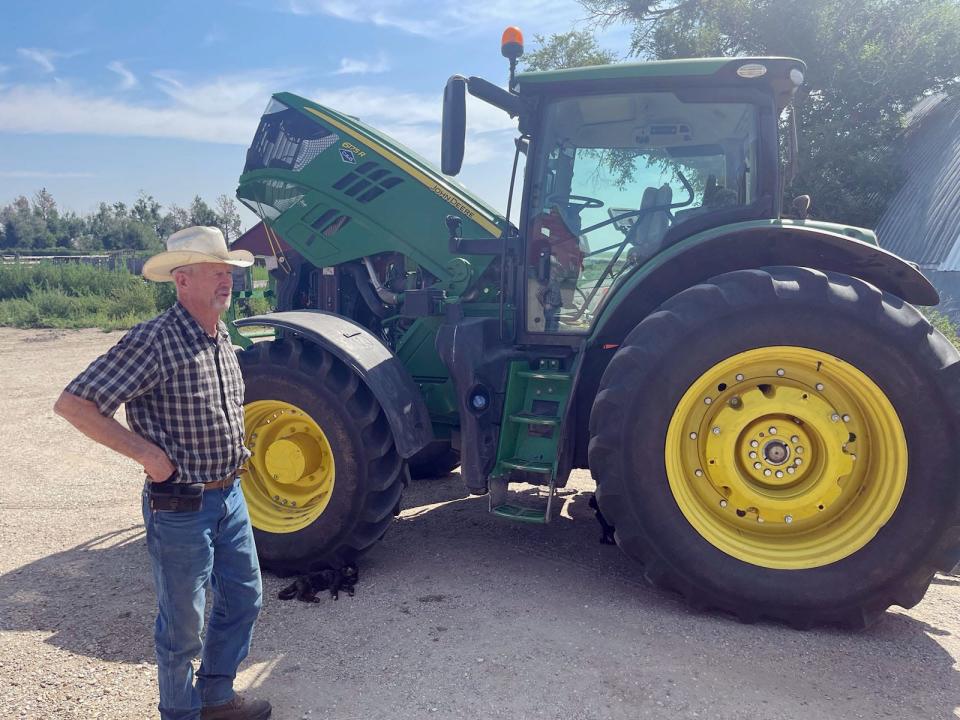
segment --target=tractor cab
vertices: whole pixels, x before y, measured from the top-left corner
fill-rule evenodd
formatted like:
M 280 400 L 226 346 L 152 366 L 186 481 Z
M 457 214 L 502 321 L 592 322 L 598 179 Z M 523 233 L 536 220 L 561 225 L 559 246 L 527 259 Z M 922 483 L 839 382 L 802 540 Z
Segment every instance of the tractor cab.
M 520 221 L 523 259 L 518 336 L 528 342 L 563 342 L 562 336 L 590 334 L 614 287 L 668 247 L 705 229 L 740 222 L 776 217 L 779 211 L 777 118 L 803 79 L 801 61 L 781 58 L 671 60 L 667 61 L 522 73 L 510 79 L 511 95 L 478 78 L 451 78 L 445 98 L 445 173 L 459 170 L 448 158 L 457 152 L 459 124 L 448 119 L 455 116 L 456 88 L 464 89 L 517 116 L 527 155 L 524 201 Z

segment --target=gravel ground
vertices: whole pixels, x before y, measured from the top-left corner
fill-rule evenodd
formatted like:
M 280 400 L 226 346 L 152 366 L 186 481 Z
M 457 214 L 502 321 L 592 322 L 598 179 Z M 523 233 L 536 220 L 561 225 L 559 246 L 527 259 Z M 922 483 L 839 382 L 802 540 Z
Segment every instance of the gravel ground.
M 250 655 L 237 685 L 272 701 L 276 720 L 328 718 L 597 718 L 955 718 L 960 697 L 957 671 L 960 580 L 938 576 L 923 602 L 911 611 L 891 610 L 878 626 L 857 634 L 828 629 L 800 632 L 770 624 L 741 625 L 721 615 L 691 612 L 673 596 L 645 586 L 639 569 L 615 548 L 598 544 L 599 529 L 586 503 L 593 486 L 588 473 L 578 473 L 565 493 L 562 516 L 546 527 L 508 523 L 486 514 L 486 499 L 467 496 L 457 475 L 413 484 L 405 496 L 401 519 L 361 563 L 356 597 L 310 604 L 275 600 L 284 580 L 265 577 L 266 601 Z M 156 685 L 151 634 L 155 606 L 139 510 L 140 471 L 134 463 L 93 445 L 52 413 L 53 400 L 67 381 L 120 336 L 93 331 L 25 331 L 0 328 L 0 374 L 4 411 L 0 417 L 4 477 L 0 484 L 0 718 L 156 719 Z

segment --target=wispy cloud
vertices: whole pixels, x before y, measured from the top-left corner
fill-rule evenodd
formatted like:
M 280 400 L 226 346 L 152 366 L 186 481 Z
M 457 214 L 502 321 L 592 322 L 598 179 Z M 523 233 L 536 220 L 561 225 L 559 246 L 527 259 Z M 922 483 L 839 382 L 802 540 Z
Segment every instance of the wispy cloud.
M 43 73 L 53 73 L 57 68 L 53 62 L 65 54 L 50 49 L 30 48 L 18 48 L 17 51 L 20 56 L 28 60 L 37 64 Z
M 417 35 L 431 35 L 443 29 L 441 21 L 428 17 L 418 19 L 403 11 L 404 2 L 397 0 L 370 0 L 361 4 L 348 0 L 284 0 L 285 9 L 296 15 L 326 15 L 346 21 L 372 24 L 376 26 L 397 28 L 405 32 Z
M 77 89 L 64 82 L 39 85 L 16 85 L 0 90 L 0 132 L 154 137 L 184 139 L 217 143 L 245 145 L 250 142 L 259 117 L 270 95 L 281 82 L 279 73 L 264 72 L 222 77 L 193 85 L 172 75 L 160 74 L 156 79 L 166 98 L 162 103 L 141 104 Z
M 310 94 L 310 98 L 321 104 L 358 118 L 365 123 L 392 137 L 433 162 L 437 162 L 439 158 L 442 106 L 442 96 L 438 94 L 399 92 L 388 87 L 367 85 L 357 86 L 336 90 L 320 89 Z M 516 133 L 516 123 L 501 111 L 471 97 L 467 98 L 467 147 L 466 164 L 479 164 L 501 154 L 501 148 L 510 146 L 509 137 Z
M 389 61 L 384 53 L 380 53 L 375 59 L 358 59 L 345 57 L 341 59 L 339 68 L 330 74 L 336 75 L 361 74 L 376 74 L 389 71 L 391 66 Z
M 407 33 L 444 39 L 468 33 L 473 34 L 491 32 L 491 26 L 500 29 L 507 24 L 534 25 L 540 33 L 556 32 L 568 29 L 586 17 L 586 11 L 575 2 L 560 4 L 552 0 L 489 0 L 483 3 L 464 3 L 458 0 L 441 0 L 425 3 L 415 0 L 366 0 L 362 4 L 350 0 L 277 0 L 281 10 L 298 15 L 324 15 L 347 21 L 397 29 Z
M 121 80 L 119 90 L 127 90 L 135 87 L 138 83 L 136 76 L 128 69 L 124 65 L 121 61 L 112 61 L 107 65 L 107 69 L 117 74 Z
M 154 72 L 150 78 L 161 92 L 160 101 L 139 102 L 123 97 L 92 93 L 63 81 L 0 88 L 0 132 L 170 138 L 246 146 L 250 142 L 268 97 L 279 87 L 295 87 L 303 81 L 302 73 L 265 70 L 211 78 L 198 82 L 170 72 Z M 365 84 L 334 90 L 323 88 L 302 93 L 320 103 L 358 118 L 434 162 L 439 159 L 442 94 L 403 92 L 386 85 Z M 467 164 L 475 165 L 511 152 L 510 138 L 516 133 L 516 124 L 505 113 L 468 96 Z
M 97 177 L 96 173 L 84 172 L 41 171 L 29 170 L 0 170 L 0 178 L 11 179 L 84 179 Z

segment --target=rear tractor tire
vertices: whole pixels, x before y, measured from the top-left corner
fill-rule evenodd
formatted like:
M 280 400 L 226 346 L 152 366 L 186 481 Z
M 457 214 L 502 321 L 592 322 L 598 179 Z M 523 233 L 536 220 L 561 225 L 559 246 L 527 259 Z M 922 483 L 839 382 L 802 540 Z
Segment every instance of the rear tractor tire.
M 353 561 L 382 537 L 394 516 L 407 476 L 405 462 L 397 453 L 389 424 L 377 400 L 353 370 L 324 349 L 300 340 L 287 338 L 255 344 L 238 355 L 245 382 L 245 444 L 253 451 L 243 483 L 261 565 L 279 574 L 290 574 L 324 566 L 337 567 Z
M 598 506 L 616 528 L 616 541 L 627 554 L 643 562 L 649 581 L 684 594 L 691 604 L 725 610 L 748 622 L 766 616 L 800 627 L 826 623 L 862 628 L 894 603 L 908 608 L 920 602 L 936 570 L 950 570 L 960 546 L 959 409 L 947 401 L 945 390 L 960 355 L 912 306 L 864 282 L 844 275 L 785 267 L 727 273 L 677 294 L 639 324 L 623 342 L 604 373 L 590 419 L 589 463 L 598 484 Z

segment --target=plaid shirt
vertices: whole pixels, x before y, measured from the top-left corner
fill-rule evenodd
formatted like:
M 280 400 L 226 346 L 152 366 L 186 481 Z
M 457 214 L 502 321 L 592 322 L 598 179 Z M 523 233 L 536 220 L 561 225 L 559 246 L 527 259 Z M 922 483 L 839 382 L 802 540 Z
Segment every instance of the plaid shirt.
M 211 337 L 179 302 L 160 315 L 131 329 L 113 348 L 97 359 L 66 387 L 67 392 L 95 403 L 100 413 L 110 418 L 124 402 L 128 427 L 164 450 L 178 471 L 177 482 L 200 483 L 217 481 L 240 468 L 251 455 L 243 443 L 243 379 L 225 324 L 219 320 L 216 339 Z

